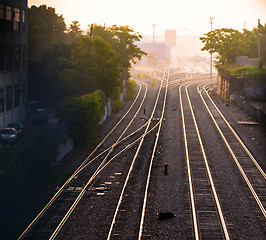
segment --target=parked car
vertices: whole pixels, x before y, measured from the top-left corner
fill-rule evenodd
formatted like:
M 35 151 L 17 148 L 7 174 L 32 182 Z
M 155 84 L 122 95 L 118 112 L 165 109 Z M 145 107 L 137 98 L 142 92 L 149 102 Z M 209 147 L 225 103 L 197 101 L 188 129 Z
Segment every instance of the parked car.
M 27 102 L 26 105 L 26 114 L 28 118 L 35 110 L 40 108 L 40 103 L 37 101 L 29 101 L 31 102 Z
M 13 123 L 9 123 L 7 126 L 7 128 L 15 128 L 17 130 L 19 137 L 20 137 L 24 136 L 25 132 L 25 129 L 23 124 L 22 123 L 14 122 Z
M 15 128 L 2 128 L 0 131 L 0 137 L 1 143 L 7 143 L 11 144 L 16 142 L 18 139 L 18 133 Z
M 32 117 L 32 123 L 35 124 L 44 124 L 48 123 L 48 114 L 46 110 L 44 109 L 37 109 L 35 110 L 34 110 L 31 117 Z

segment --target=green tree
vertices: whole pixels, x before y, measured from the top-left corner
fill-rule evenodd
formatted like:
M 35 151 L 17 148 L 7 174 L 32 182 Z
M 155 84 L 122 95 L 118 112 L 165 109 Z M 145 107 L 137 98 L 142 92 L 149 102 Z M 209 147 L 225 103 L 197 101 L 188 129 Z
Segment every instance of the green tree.
M 84 145 L 92 144 L 96 143 L 97 139 L 97 131 L 99 127 L 99 123 L 101 119 L 102 114 L 104 113 L 105 102 L 105 96 L 103 92 L 98 90 L 93 93 L 87 94 L 81 97 L 71 97 L 62 102 L 59 107 L 57 111 L 61 119 L 69 119 L 69 135 L 74 141 L 75 145 Z
M 75 45 L 74 43 L 70 44 L 62 43 L 58 43 L 45 53 L 41 61 L 42 71 L 42 77 L 40 82 L 39 80 L 39 93 L 41 98 L 49 100 L 49 103 L 54 105 L 65 98 L 69 95 L 70 91 L 67 87 L 64 80 L 63 75 L 64 70 L 71 67 L 71 52 Z
M 80 39 L 80 38 L 82 35 L 82 31 L 80 27 L 80 25 L 78 21 L 72 21 L 72 23 L 71 23 L 69 28 L 67 29 L 67 33 L 68 41 L 71 43 L 78 43 Z
M 93 31 L 92 33 L 93 37 L 99 36 L 103 39 L 110 44 L 111 48 L 120 54 L 121 58 L 121 65 L 123 69 L 124 72 L 128 73 L 129 67 L 130 69 L 131 65 L 131 64 L 136 62 L 136 59 L 141 59 L 142 55 L 143 55 L 147 54 L 141 50 L 135 43 L 141 40 L 142 36 L 138 33 L 137 33 L 131 28 L 127 26 L 121 26 L 113 25 L 112 27 L 108 27 L 99 25 L 93 25 Z
M 245 40 L 243 36 L 239 31 L 232 29 L 223 28 L 221 29 L 217 29 L 213 31 L 208 32 L 208 33 L 203 35 L 205 35 L 205 37 L 201 37 L 200 40 L 206 45 L 201 49 L 207 51 L 210 53 L 217 53 L 219 54 L 218 59 L 218 64 L 232 63 L 234 61 L 235 57 L 243 55 L 245 52 L 245 48 L 246 44 Z
M 38 6 L 40 7 L 33 6 L 29 9 L 28 14 L 29 18 L 28 22 L 29 32 L 29 39 L 28 37 L 29 45 L 29 58 L 40 59 L 46 51 L 50 49 L 53 45 L 65 40 L 65 33 L 66 27 L 63 16 L 55 13 L 55 9 L 51 7 L 48 7 L 45 5 Z
M 121 70 L 120 69 L 120 58 L 118 54 L 113 50 L 110 47 L 103 39 L 99 38 L 90 39 L 88 36 L 82 36 L 79 43 L 72 52 L 71 63 L 72 67 L 64 72 L 64 76 L 67 80 L 68 85 L 72 90 L 72 94 L 80 96 L 96 90 L 101 89 L 109 98 L 113 93 L 116 87 L 120 85 L 119 79 Z

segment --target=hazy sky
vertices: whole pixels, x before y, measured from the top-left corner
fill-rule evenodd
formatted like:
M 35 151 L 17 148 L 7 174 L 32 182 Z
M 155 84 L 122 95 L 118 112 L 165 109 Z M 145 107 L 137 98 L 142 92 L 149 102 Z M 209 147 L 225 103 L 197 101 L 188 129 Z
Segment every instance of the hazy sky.
M 264 26 L 266 22 L 266 0 L 164 0 L 160 1 L 156 0 L 92 0 L 28 0 L 29 8 L 32 4 L 38 6 L 42 4 L 54 7 L 57 13 L 62 14 L 67 24 L 74 20 L 78 20 L 83 29 L 87 29 L 87 24 L 95 23 L 110 26 L 114 24 L 119 25 L 127 25 L 133 28 L 141 34 L 152 34 L 152 24 L 156 24 L 155 31 L 156 34 L 163 34 L 165 29 L 175 29 L 181 33 L 189 33 L 202 35 L 210 30 L 210 17 L 214 18 L 213 23 L 213 29 L 225 27 L 226 28 L 233 28 L 238 30 L 242 30 L 244 26 L 244 22 L 246 22 L 246 28 L 251 30 L 254 26 L 256 28 L 259 18 Z

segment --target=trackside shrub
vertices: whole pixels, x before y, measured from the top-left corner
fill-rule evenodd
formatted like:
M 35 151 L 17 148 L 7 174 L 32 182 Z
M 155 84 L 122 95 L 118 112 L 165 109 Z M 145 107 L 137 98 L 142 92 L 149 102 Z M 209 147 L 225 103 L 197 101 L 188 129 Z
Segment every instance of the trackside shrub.
M 157 85 L 157 82 L 155 81 L 151 81 L 151 86 L 153 86 Z
M 121 104 L 120 100 L 116 101 L 112 101 L 111 103 L 112 113 L 116 113 L 119 112 L 122 106 L 122 102 Z
M 125 100 L 131 99 L 134 95 L 135 94 L 136 82 L 134 79 L 128 79 L 126 82 L 126 93 Z
M 58 114 L 61 119 L 69 119 L 69 135 L 77 146 L 83 146 L 97 143 L 97 132 L 99 128 L 99 124 L 101 117 L 104 112 L 105 102 L 106 102 L 104 93 L 100 90 L 96 90 L 95 92 L 85 95 L 81 97 L 71 97 L 62 102 L 59 106 L 57 110 Z
M 150 77 L 149 74 L 143 73 L 137 73 L 135 76 L 138 78 L 149 78 Z

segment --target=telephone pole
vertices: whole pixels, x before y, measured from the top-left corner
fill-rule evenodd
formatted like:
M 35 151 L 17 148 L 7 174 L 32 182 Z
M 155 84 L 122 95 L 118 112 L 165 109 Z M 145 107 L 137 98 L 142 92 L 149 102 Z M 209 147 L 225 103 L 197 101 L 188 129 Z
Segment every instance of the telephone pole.
M 153 67 L 155 64 L 155 28 L 156 24 L 152 24 L 153 28 Z
M 210 53 L 210 77 L 212 80 L 212 53 Z M 213 19 L 215 18 L 210 17 L 211 30 L 212 32 Z
M 260 61 L 260 30 L 261 26 L 260 23 L 260 19 L 258 19 L 258 61 Z

